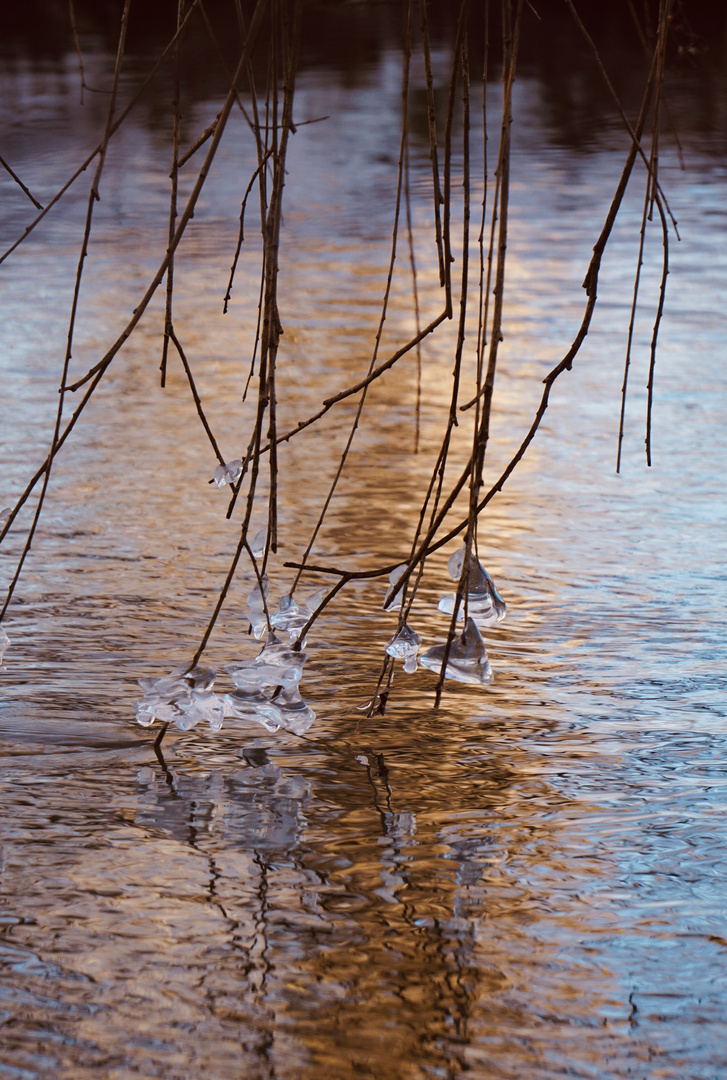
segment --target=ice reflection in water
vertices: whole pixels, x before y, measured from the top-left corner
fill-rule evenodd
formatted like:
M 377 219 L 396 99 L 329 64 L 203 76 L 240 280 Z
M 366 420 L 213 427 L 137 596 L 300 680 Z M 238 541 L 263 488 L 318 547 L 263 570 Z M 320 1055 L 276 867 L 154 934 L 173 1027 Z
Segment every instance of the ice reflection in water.
M 0 1035 L 3 1070 L 20 1077 L 273 1077 L 294 1080 L 459 1076 L 549 1080 L 566 1075 L 711 1080 L 724 1073 L 725 929 L 725 546 L 723 325 L 710 300 L 727 276 L 717 214 L 724 216 L 723 161 L 699 159 L 682 175 L 665 152 L 661 165 L 690 240 L 674 254 L 671 322 L 664 323 L 657 465 L 649 476 L 632 462 L 619 482 L 611 477 L 614 407 L 620 384 L 620 351 L 599 325 L 584 361 L 554 396 L 548 430 L 483 522 L 482 557 L 509 600 L 509 621 L 485 630 L 497 680 L 489 687 L 454 686 L 436 716 L 428 710 L 429 674 L 398 679 L 385 717 L 356 714 L 396 623 L 395 615 L 377 613 L 384 583 L 350 592 L 307 643 L 306 692 L 320 717 L 305 739 L 230 715 L 218 735 L 171 736 L 162 767 L 130 716 L 138 675 L 178 665 L 180 645 L 196 644 L 235 540 L 222 522 L 205 440 L 191 429 L 186 391 L 171 372 L 163 409 L 156 390 L 157 337 L 133 346 L 54 476 L 47 519 L 11 622 L 13 647 L 4 655 L 0 808 Z M 531 418 L 530 391 L 579 318 L 583 259 L 616 176 L 612 157 L 596 148 L 590 156 L 529 149 L 538 131 L 538 85 L 526 83 L 514 181 L 512 319 L 505 332 L 502 413 L 492 419 L 493 474 Z M 374 327 L 385 259 L 383 199 L 366 199 L 364 218 L 347 218 L 341 187 L 358 192 L 378 152 L 365 127 L 331 119 L 329 153 L 294 143 L 308 190 L 290 180 L 287 225 L 296 246 L 281 368 L 292 417 L 308 415 L 329 389 L 298 383 L 297 357 L 321 357 L 319 379 L 348 374 L 370 345 L 351 332 L 351 310 Z M 374 389 L 350 488 L 342 490 L 325 543 L 333 559 L 382 551 L 403 559 L 413 503 L 431 464 L 431 429 L 442 394 L 441 367 L 424 356 L 422 455 L 411 460 L 411 373 L 391 373 L 398 394 Z M 46 445 L 66 308 L 51 287 L 38 316 L 35 260 L 19 254 L 3 331 L 3 371 L 2 419 L 17 451 L 2 479 L 14 492 Z M 138 228 L 154 230 L 149 135 L 140 130 L 122 146 L 145 183 L 110 189 L 125 229 L 87 290 L 90 313 L 116 325 L 120 291 L 132 307 L 137 293 L 120 271 L 127 262 L 140 280 Z M 228 358 L 240 355 L 239 326 L 195 344 L 202 396 L 222 403 L 216 416 L 234 448 L 246 445 L 231 417 L 239 396 Z M 282 447 L 281 531 L 307 537 L 327 481 Z M 246 597 L 257 585 L 251 572 L 238 586 L 208 659 L 220 670 L 248 646 Z M 436 603 L 447 582 L 443 559 L 434 563 L 413 624 L 429 649 L 443 634 Z M 397 60 L 340 97 L 378 130 L 382 84 L 399 85 Z M 607 260 L 602 287 L 610 324 L 627 315 L 614 298 L 631 272 L 631 240 L 621 238 Z M 330 106 L 329 77 L 309 71 L 301 81 L 301 115 L 322 116 Z M 218 300 L 213 256 L 198 235 L 191 295 Z M 346 435 L 335 415 L 313 441 L 312 460 L 326 463 Z M 319 199 L 328 221 L 348 225 L 338 247 L 309 222 Z M 242 678 L 239 690 L 261 695 L 272 709 L 301 707 L 290 684 L 274 700 Z M 67 278 L 75 254 L 66 238 L 43 271 Z M 216 178 L 220 205 L 235 206 L 241 173 Z M 556 221 L 546 281 L 533 248 Z M 277 598 L 291 587 L 279 564 L 269 567 Z M 643 436 L 639 419 L 627 435 L 634 462 Z M 78 348 L 96 354 L 101 335 L 92 327 Z M 699 362 L 700 385 L 682 368 L 684 355 Z M 59 217 L 48 234 L 62 239 L 73 220 Z M 220 235 L 234 243 L 233 213 Z

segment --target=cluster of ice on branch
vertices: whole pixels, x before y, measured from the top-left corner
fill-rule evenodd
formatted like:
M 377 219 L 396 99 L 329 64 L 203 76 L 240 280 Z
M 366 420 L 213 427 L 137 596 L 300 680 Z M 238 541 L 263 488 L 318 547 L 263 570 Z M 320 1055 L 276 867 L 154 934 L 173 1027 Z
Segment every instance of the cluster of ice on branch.
M 467 580 L 467 591 L 464 604 L 460 604 L 458 619 L 465 618 L 465 608 L 468 616 L 479 626 L 489 626 L 502 621 L 505 617 L 507 609 L 494 584 L 493 580 L 481 564 L 474 553 L 470 551 Z M 461 575 L 466 549 L 462 548 L 453 554 L 448 562 L 448 570 L 453 580 L 458 581 Z M 438 609 L 444 613 L 451 615 L 454 611 L 456 600 L 456 592 L 442 597 L 438 604 Z
M 470 684 L 485 685 L 493 681 L 493 673 L 489 663 L 483 639 L 474 620 L 471 617 L 467 619 L 463 633 L 454 639 L 451 645 L 444 677 Z M 419 661 L 422 666 L 439 674 L 443 662 L 446 649 L 445 643 L 433 646 L 420 656 Z
M 212 691 L 217 673 L 213 668 L 197 666 L 188 671 L 182 665 L 165 677 L 139 679 L 139 684 L 146 694 L 136 705 L 136 718 L 139 724 L 148 728 L 156 720 L 172 724 L 183 731 L 190 730 L 205 719 L 213 732 L 220 731 L 225 714 L 223 701 Z
M 227 716 L 259 723 L 272 733 L 281 729 L 297 734 L 303 734 L 315 720 L 315 713 L 304 702 L 298 689 L 307 655 L 290 649 L 271 633 L 259 656 L 224 666 L 235 686 L 234 690 L 219 697 L 213 689 L 217 674 L 214 668 L 197 666 L 187 671 L 181 666 L 165 677 L 140 679 L 139 683 L 146 695 L 136 704 L 136 720 L 147 728 L 156 720 L 172 724 L 181 730 L 187 731 L 206 720 L 213 732 L 218 732 Z
M 459 604 L 458 619 L 465 619 L 464 631 L 451 642 L 444 677 L 469 684 L 485 685 L 493 681 L 493 675 L 479 628 L 501 622 L 506 614 L 506 605 L 500 596 L 492 579 L 474 554 L 470 551 L 466 579 L 466 591 Z M 421 638 L 404 622 L 385 648 L 388 655 L 404 661 L 404 672 L 415 673 L 418 664 L 437 673 L 441 671 L 447 649 L 445 643 L 435 645 L 419 655 Z M 390 584 L 384 600 L 384 610 L 391 610 L 397 603 L 403 604 L 403 590 L 392 599 L 392 593 L 408 568 L 403 564 L 394 569 L 389 576 Z M 461 577 L 467 550 L 466 545 L 449 558 L 448 570 L 453 580 L 458 581 Z M 457 593 L 442 596 L 437 606 L 442 613 L 453 615 L 457 601 Z
M 227 485 L 231 485 L 237 482 L 242 473 L 242 463 L 241 459 L 235 459 L 227 463 L 218 465 L 213 476 L 213 481 L 217 488 L 221 489 Z
M 323 597 L 324 591 L 318 592 L 299 605 L 289 593 L 279 600 L 278 610 L 270 617 L 268 608 L 269 584 L 264 573 L 248 595 L 247 604 L 252 633 L 257 640 L 266 636 L 266 642 L 257 657 L 225 665 L 224 669 L 232 679 L 235 689 L 220 696 L 213 691 L 217 671 L 209 667 L 178 668 L 167 677 L 138 680 L 146 695 L 136 705 L 136 717 L 141 726 L 149 726 L 156 720 L 172 724 L 185 731 L 206 720 L 213 732 L 218 732 L 227 716 L 259 723 L 272 733 L 282 729 L 299 735 L 307 731 L 315 719 L 315 714 L 300 696 L 299 688 L 307 653 L 292 648 Z M 255 557 L 262 555 L 267 542 L 264 529 L 252 542 L 251 551 Z M 276 636 L 275 630 L 288 631 L 289 644 L 285 644 Z
M 235 684 L 235 690 L 225 695 L 224 704 L 230 715 L 262 724 L 270 733 L 281 729 L 300 735 L 309 729 L 315 719 L 315 713 L 302 699 L 298 688 L 308 654 L 288 648 L 271 632 L 264 648 L 256 658 L 225 667 Z

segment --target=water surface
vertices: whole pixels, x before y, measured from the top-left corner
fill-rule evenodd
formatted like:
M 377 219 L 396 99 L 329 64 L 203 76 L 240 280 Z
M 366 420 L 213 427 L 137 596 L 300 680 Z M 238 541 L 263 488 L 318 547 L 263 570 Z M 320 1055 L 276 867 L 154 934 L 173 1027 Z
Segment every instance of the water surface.
M 238 525 L 224 520 L 225 497 L 207 483 L 215 464 L 177 365 L 164 392 L 157 387 L 162 309 L 155 301 L 59 457 L 34 549 L 4 624 L 12 640 L 2 675 L 0 1075 L 11 1077 L 309 1078 L 552 1077 L 710 1079 L 727 1076 L 727 921 L 725 917 L 725 449 L 725 159 L 718 130 L 684 126 L 684 171 L 672 143 L 664 146 L 661 174 L 683 237 L 674 247 L 657 374 L 653 468 L 642 452 L 648 346 L 660 267 L 657 237 L 648 245 L 621 476 L 614 472 L 622 366 L 642 195 L 639 176 L 605 258 L 595 324 L 573 370 L 558 382 L 543 426 L 525 462 L 481 520 L 481 553 L 509 606 L 507 621 L 486 635 L 496 682 L 483 690 L 455 685 L 432 712 L 433 675 L 397 676 L 388 714 L 368 720 L 356 707 L 370 695 L 394 619 L 381 611 L 382 581 L 352 587 L 314 629 L 303 687 L 319 718 L 304 741 L 228 720 L 219 736 L 169 734 L 162 767 L 132 715 L 139 677 L 166 673 L 196 648 L 235 546 Z M 385 282 L 394 183 L 401 60 L 387 50 L 346 86 L 330 68 L 309 66 L 300 76 L 296 118 L 330 117 L 299 130 L 291 147 L 283 229 L 281 415 L 292 425 L 366 370 Z M 618 177 L 626 143 L 614 123 L 575 148 L 554 122 L 547 87 L 526 70 L 517 92 L 507 316 L 487 477 L 494 480 L 524 435 L 541 393 L 541 379 L 566 351 L 583 311 L 582 277 Z M 448 327 L 424 348 L 421 453 L 413 456 L 415 367 L 407 360 L 372 391 L 346 475 L 314 553 L 318 562 L 376 566 L 404 554 L 446 414 L 454 336 Z M 48 448 L 87 188 L 78 187 L 3 267 L 1 505 L 11 504 Z M 251 405 L 241 406 L 257 293 L 254 257 L 240 266 L 230 315 L 221 317 L 241 195 L 254 164 L 251 140 L 236 117 L 180 255 L 175 321 L 226 457 L 237 457 L 248 438 Z M 126 321 L 165 249 L 168 133 L 140 120 L 121 130 L 110 151 L 84 287 L 74 362 L 79 373 L 101 356 Z M 40 200 L 48 197 L 96 142 L 103 114 L 97 101 L 79 107 L 73 56 L 60 65 L 9 67 L 2 81 L 8 157 Z M 348 403 L 281 451 L 281 551 L 270 572 L 276 598 L 291 580 L 282 563 L 302 553 L 353 418 Z M 423 308 L 438 311 L 424 142 L 413 130 L 413 208 Z M 207 653 L 213 665 L 254 653 L 243 602 L 253 577 L 243 569 Z M 450 588 L 445 567 L 455 543 L 432 559 L 412 621 L 429 646 L 444 632 L 435 600 Z M 412 328 L 403 252 L 385 344 L 392 349 Z M 32 207 L 5 178 L 2 237 L 11 240 L 26 226 Z M 190 104 L 190 140 L 217 112 L 217 98 Z M 8 581 L 27 515 L 4 545 L 2 581 Z M 499 91 L 489 88 L 494 123 Z

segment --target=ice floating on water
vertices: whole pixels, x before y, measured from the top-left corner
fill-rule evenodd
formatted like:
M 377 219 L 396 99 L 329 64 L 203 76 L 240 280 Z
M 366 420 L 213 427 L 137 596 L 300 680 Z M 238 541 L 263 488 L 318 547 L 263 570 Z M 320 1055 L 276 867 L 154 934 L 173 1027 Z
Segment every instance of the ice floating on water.
M 493 673 L 488 661 L 485 645 L 474 619 L 467 619 L 463 633 L 454 639 L 451 647 L 445 672 L 445 677 L 468 684 L 485 685 L 493 681 Z M 445 643 L 434 646 L 419 656 L 419 663 L 424 667 L 437 673 L 440 672 L 446 648 Z
M 405 563 L 398 566 L 389 574 L 389 587 L 385 595 L 384 602 L 384 610 L 391 610 L 397 602 L 401 605 L 403 598 L 403 589 L 399 591 L 394 599 L 389 601 L 395 587 L 408 569 L 408 564 Z
M 235 459 L 226 464 L 217 466 L 214 473 L 213 480 L 218 489 L 222 489 L 226 485 L 235 483 L 240 478 L 242 471 L 242 463 L 241 459 Z
M 502 621 L 505 617 L 507 609 L 505 603 L 500 596 L 492 579 L 473 553 L 470 551 L 466 601 L 467 613 L 479 626 L 488 626 Z M 448 570 L 453 580 L 458 580 L 461 574 L 466 549 L 462 547 L 448 561 Z M 444 613 L 451 615 L 455 609 L 456 593 L 443 596 L 438 603 L 438 609 Z M 462 601 L 458 618 L 463 618 L 465 605 Z
M 0 627 L 0 667 L 2 664 L 3 656 L 10 644 L 10 639 L 1 624 Z
M 386 647 L 386 653 L 392 657 L 404 660 L 404 672 L 413 673 L 417 670 L 417 655 L 421 642 L 421 637 L 404 624 L 389 642 Z
M 171 723 L 181 730 L 190 730 L 203 720 L 207 721 L 212 731 L 220 731 L 224 717 L 224 704 L 212 691 L 216 675 L 215 670 L 209 667 L 197 666 L 187 673 L 184 667 L 178 667 L 168 676 L 157 678 L 145 678 L 137 681 L 146 694 L 136 705 L 136 719 L 140 725 L 148 727 L 156 720 L 166 723 Z

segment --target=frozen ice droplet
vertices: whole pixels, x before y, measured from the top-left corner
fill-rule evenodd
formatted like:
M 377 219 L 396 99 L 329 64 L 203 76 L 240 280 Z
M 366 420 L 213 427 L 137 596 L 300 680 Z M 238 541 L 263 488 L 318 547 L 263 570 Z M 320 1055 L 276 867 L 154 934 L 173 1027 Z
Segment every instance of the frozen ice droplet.
M 135 713 L 137 722 L 142 726 L 146 727 L 151 726 L 156 718 L 153 709 L 143 701 L 136 703 Z
M 250 660 L 239 661 L 225 667 L 237 688 L 246 692 L 250 692 L 267 688 L 274 691 L 278 687 L 290 688 L 297 686 L 300 681 L 307 656 L 304 652 L 297 652 L 280 642 L 275 635 L 271 633 L 265 646 L 258 656 Z
M 225 464 L 221 464 L 216 467 L 213 477 L 213 480 L 218 489 L 222 489 L 226 485 L 235 483 L 240 478 L 242 471 L 242 463 L 241 459 L 235 459 Z
M 445 675 L 448 678 L 468 684 L 485 685 L 493 681 L 493 674 L 488 659 L 483 639 L 473 618 L 468 618 L 463 633 L 454 640 L 450 649 Z M 419 656 L 419 661 L 422 666 L 437 673 L 440 672 L 446 649 L 445 643 L 434 646 Z
M 0 623 L 0 666 L 2 663 L 3 656 L 10 644 L 10 639 Z
M 11 508 L 7 507 L 0 511 L 0 530 L 3 528 L 6 522 L 9 518 L 11 513 Z
M 449 574 L 453 581 L 458 581 L 460 577 L 466 551 L 466 547 L 462 546 L 449 558 L 447 566 Z
M 188 671 L 183 665 L 177 668 L 167 676 L 156 678 L 145 678 L 138 680 L 145 693 L 143 698 L 136 703 L 136 719 L 141 726 L 148 727 L 156 720 L 164 723 L 169 723 L 184 731 L 190 730 L 203 720 L 208 720 L 212 731 L 219 731 L 224 717 L 224 706 L 222 701 L 212 690 L 216 676 L 215 668 L 198 665 Z
M 408 625 L 404 624 L 389 642 L 386 647 L 386 653 L 392 657 L 404 660 L 404 669 L 408 674 L 416 671 L 417 664 L 416 657 L 421 644 L 421 638 Z
M 470 551 L 466 600 L 467 614 L 480 626 L 488 626 L 503 621 L 507 611 L 506 605 L 500 596 L 492 579 L 474 554 Z M 452 555 L 448 563 L 448 570 L 453 580 L 458 580 L 461 575 L 466 548 L 464 546 Z M 438 609 L 446 614 L 452 615 L 456 601 L 456 594 L 449 594 L 439 599 Z M 459 618 L 464 618 L 465 605 L 463 601 L 460 605 Z
M 283 721 L 281 725 L 284 729 L 298 735 L 302 735 L 308 730 L 315 720 L 316 714 L 302 699 L 297 686 L 282 689 L 272 700 L 282 715 Z
M 309 613 L 313 614 L 321 604 L 327 594 L 327 588 L 322 588 L 308 595 L 305 601 L 305 605 Z
M 294 644 L 300 636 L 300 632 L 309 620 L 310 612 L 307 606 L 299 607 L 291 593 L 280 598 L 278 611 L 271 618 L 271 624 L 275 629 L 288 632 L 290 644 Z
M 267 537 L 268 533 L 266 528 L 262 528 L 254 537 L 250 544 L 250 549 L 254 558 L 261 558 L 264 556 L 267 543 Z
M 282 725 L 282 715 L 280 710 L 259 690 L 254 689 L 249 691 L 239 687 L 224 697 L 224 704 L 229 714 L 237 718 L 260 724 L 270 732 L 276 732 Z
M 194 703 L 202 718 L 206 720 L 209 724 L 211 731 L 215 733 L 221 729 L 225 714 L 224 701 L 210 690 L 206 692 L 199 692 L 195 694 Z
M 408 569 L 408 564 L 405 563 L 398 566 L 389 574 L 389 587 L 385 595 L 384 602 L 384 610 L 391 610 L 398 600 L 400 605 L 402 600 L 402 591 L 400 591 L 394 599 L 390 603 L 390 599 L 395 587 Z
M 269 593 L 269 585 L 267 575 L 262 575 L 262 593 L 259 585 L 256 585 L 248 595 L 247 602 L 249 613 L 249 618 L 255 638 L 261 639 L 269 627 L 265 610 Z

